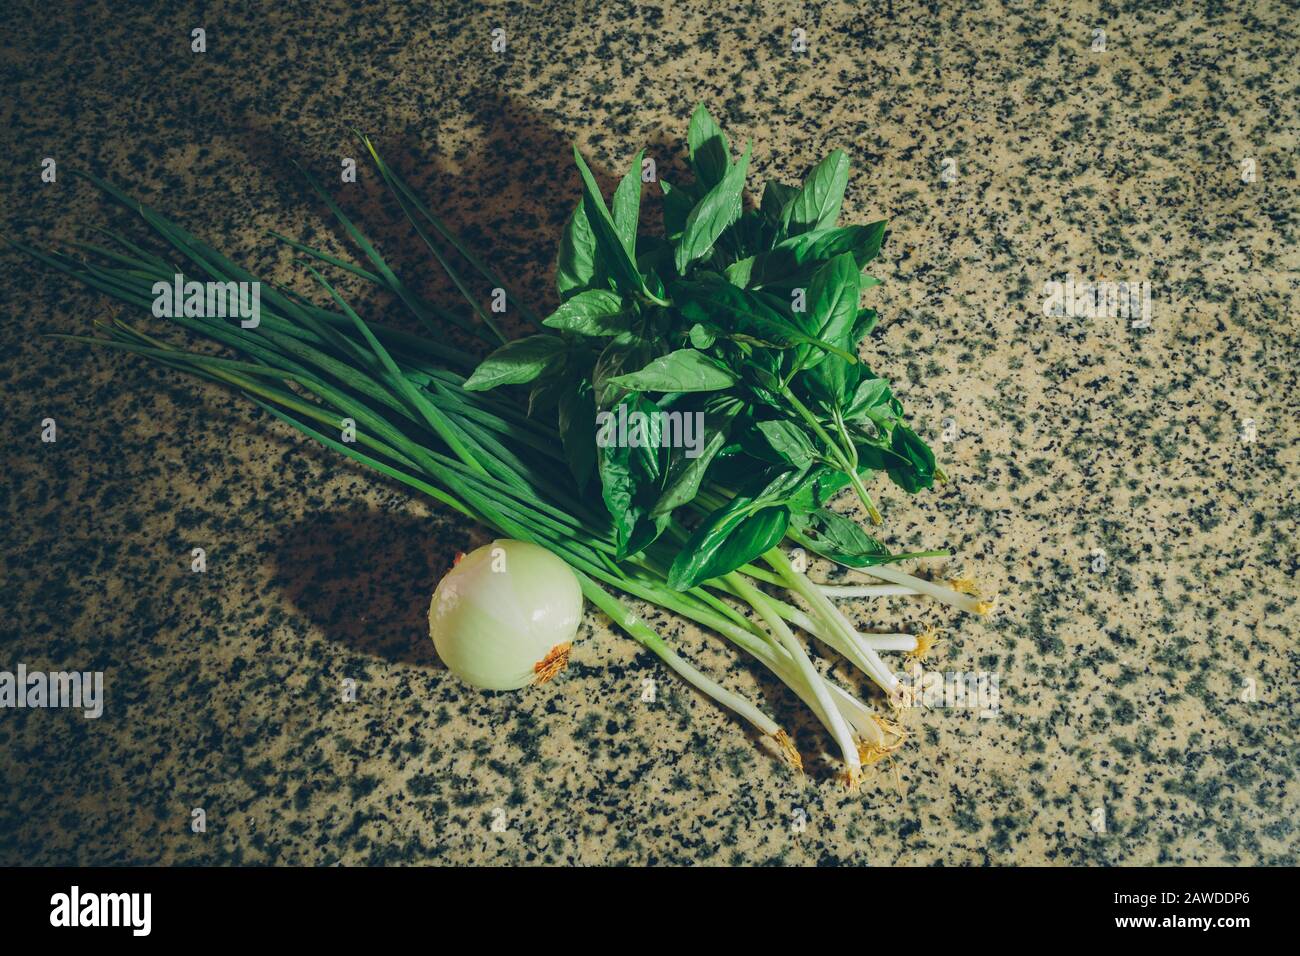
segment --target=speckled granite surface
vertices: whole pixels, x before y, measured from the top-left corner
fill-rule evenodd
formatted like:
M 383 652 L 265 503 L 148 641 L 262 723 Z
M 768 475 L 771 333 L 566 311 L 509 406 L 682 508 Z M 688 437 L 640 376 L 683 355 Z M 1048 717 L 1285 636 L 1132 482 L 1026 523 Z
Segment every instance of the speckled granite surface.
M 564 150 L 575 137 L 606 176 L 643 145 L 673 163 L 692 103 L 704 98 L 735 138 L 754 137 L 756 174 L 792 180 L 834 145 L 853 155 L 848 220 L 891 219 L 893 232 L 878 265 L 876 356 L 955 478 L 943 491 L 910 499 L 878 484 L 893 544 L 949 547 L 1000 603 L 996 617 L 977 622 L 897 599 L 857 609 L 871 629 L 940 624 L 948 629 L 931 667 L 999 675 L 999 716 L 935 709 L 907 714 L 915 739 L 856 794 L 843 793 L 815 755 L 828 743 L 788 694 L 716 640 L 661 617 L 656 621 L 694 660 L 767 707 L 795 733 L 811 772 L 795 778 L 744 731 L 589 612 L 570 670 L 553 684 L 518 695 L 469 693 L 440 667 L 423 632 L 428 594 L 454 554 L 487 537 L 314 447 L 220 391 L 131 361 L 38 338 L 40 330 L 80 331 L 126 310 L 3 253 L 0 667 L 104 669 L 107 712 L 97 721 L 64 711 L 0 710 L 0 862 L 1052 864 L 1297 862 L 1297 528 L 1296 21 L 1283 2 L 1227 4 L 830 4 L 417 4 L 207 3 L 201 16 L 116 4 L 15 4 L 0 40 L 4 231 L 69 239 L 118 215 L 67 171 L 88 165 L 274 277 L 295 275 L 264 229 L 340 243 L 285 163 L 292 156 L 331 176 L 359 122 L 479 249 L 539 297 L 577 181 Z M 1151 327 L 1043 316 L 1042 283 L 1066 276 L 1152 283 Z M 362 182 L 341 195 L 371 225 L 384 216 L 364 164 Z M 422 263 L 409 236 L 379 229 L 396 260 Z M 42 157 L 58 159 L 58 183 L 39 183 Z M 189 550 L 207 548 L 209 571 L 189 573 Z M 189 30 L 206 28 L 208 53 L 189 53 Z M 42 418 L 57 419 L 58 443 L 39 442 Z M 490 52 L 492 28 L 506 29 L 507 53 Z M 193 807 L 205 808 L 207 833 L 190 832 Z M 789 52 L 794 28 L 806 30 L 808 51 Z M 358 681 L 358 701 L 340 700 L 346 677 Z M 393 311 L 372 293 L 370 314 Z

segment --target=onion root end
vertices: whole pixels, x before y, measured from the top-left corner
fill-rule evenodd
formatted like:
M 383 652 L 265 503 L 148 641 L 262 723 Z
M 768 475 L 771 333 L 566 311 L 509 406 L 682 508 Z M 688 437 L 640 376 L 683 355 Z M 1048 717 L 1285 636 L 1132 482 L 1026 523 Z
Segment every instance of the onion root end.
M 572 645 L 571 641 L 554 646 L 541 661 L 537 662 L 533 667 L 534 675 L 533 685 L 538 685 L 546 683 L 558 675 L 567 666 Z

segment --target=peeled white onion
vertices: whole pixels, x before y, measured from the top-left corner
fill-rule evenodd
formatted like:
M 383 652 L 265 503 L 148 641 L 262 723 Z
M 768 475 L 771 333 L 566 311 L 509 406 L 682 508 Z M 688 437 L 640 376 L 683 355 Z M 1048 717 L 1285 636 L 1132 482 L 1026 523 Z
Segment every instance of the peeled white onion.
M 494 690 L 516 689 L 550 679 L 564 667 L 583 612 L 580 584 L 569 566 L 547 550 L 527 542 L 501 538 L 466 555 L 440 580 L 432 599 L 429 615 L 430 631 L 438 656 L 457 677 L 478 688 Z

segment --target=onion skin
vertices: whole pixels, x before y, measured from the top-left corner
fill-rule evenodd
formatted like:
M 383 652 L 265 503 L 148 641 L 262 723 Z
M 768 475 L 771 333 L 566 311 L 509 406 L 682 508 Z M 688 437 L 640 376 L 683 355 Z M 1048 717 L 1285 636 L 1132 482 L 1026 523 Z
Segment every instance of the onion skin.
M 513 690 L 550 679 L 563 668 L 581 619 L 583 598 L 578 580 L 566 563 L 545 549 L 527 542 L 499 539 L 464 556 L 440 581 L 434 593 L 429 611 L 430 633 L 439 657 L 458 678 L 482 690 Z

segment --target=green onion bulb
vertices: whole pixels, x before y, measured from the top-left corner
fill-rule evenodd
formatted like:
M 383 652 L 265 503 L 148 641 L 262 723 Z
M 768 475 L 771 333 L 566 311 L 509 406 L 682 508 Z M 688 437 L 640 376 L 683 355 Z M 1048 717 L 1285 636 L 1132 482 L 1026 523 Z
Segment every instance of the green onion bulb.
M 453 674 L 475 687 L 492 690 L 516 689 L 551 679 L 564 668 L 582 614 L 582 595 L 578 580 L 566 562 L 536 544 L 501 538 L 462 557 L 440 581 L 433 596 L 429 612 L 430 632 L 438 655 Z

